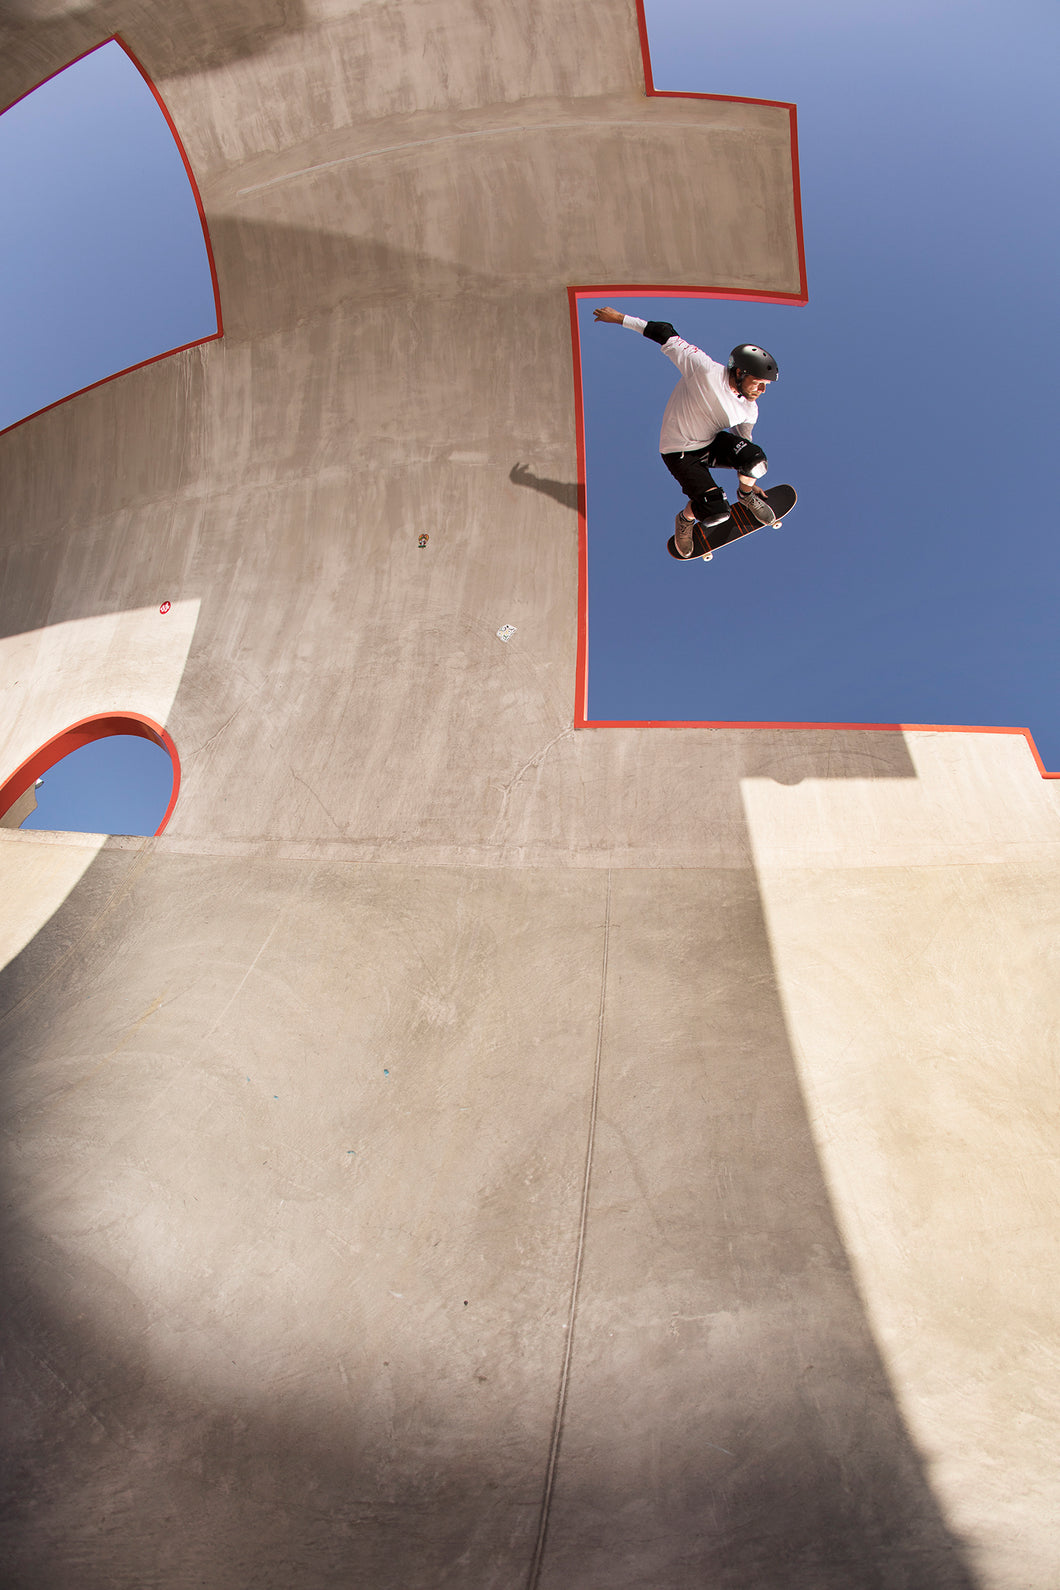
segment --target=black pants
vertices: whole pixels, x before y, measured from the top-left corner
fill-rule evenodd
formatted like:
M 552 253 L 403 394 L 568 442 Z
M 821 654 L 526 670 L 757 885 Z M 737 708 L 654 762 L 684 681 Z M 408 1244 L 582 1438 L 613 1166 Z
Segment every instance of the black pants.
M 749 475 L 754 466 L 765 461 L 765 454 L 756 444 L 728 431 L 721 431 L 705 448 L 661 455 L 665 466 L 681 486 L 689 500 L 697 519 L 710 521 L 725 503 L 725 495 L 712 476 L 710 468 L 732 468 Z

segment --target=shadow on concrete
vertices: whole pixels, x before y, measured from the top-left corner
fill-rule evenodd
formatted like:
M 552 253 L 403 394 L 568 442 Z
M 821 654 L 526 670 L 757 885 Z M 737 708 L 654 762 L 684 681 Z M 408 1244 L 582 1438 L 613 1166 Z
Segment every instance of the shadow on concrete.
M 974 1580 L 942 1518 L 889 1386 L 830 1207 L 800 1094 L 752 869 L 651 877 L 637 868 L 616 878 L 594 1195 L 542 1587 L 800 1590 L 973 1590 Z M 95 1261 L 97 1234 L 80 1234 L 76 1168 L 65 1166 L 55 1123 L 37 1140 L 34 1068 L 55 1061 L 55 1038 L 75 1001 L 96 1000 L 102 1045 L 117 1021 L 99 1004 L 137 941 L 164 958 L 196 1032 L 213 1019 L 202 999 L 202 950 L 239 894 L 267 921 L 292 901 L 292 868 L 240 863 L 203 874 L 204 859 L 112 852 L 101 855 L 58 914 L 0 978 L 0 1034 L 8 1057 L 7 1116 L 18 1124 L 19 1155 L 57 1154 L 47 1198 L 26 1210 L 7 1191 L 5 1361 L 14 1396 L 6 1430 L 12 1476 L 5 1552 L 10 1590 L 109 1590 L 117 1583 L 181 1587 L 202 1574 L 211 1587 L 320 1590 L 361 1582 L 376 1590 L 503 1589 L 526 1582 L 545 1467 L 548 1416 L 540 1418 L 540 1449 L 504 1401 L 484 1431 L 477 1412 L 484 1374 L 470 1372 L 451 1330 L 424 1343 L 410 1314 L 377 1364 L 349 1337 L 350 1375 L 303 1374 L 296 1333 L 280 1366 L 261 1354 L 245 1299 L 230 1320 L 226 1276 L 200 1272 L 195 1231 L 209 1232 L 211 1211 L 171 1206 L 167 1171 L 143 1212 L 114 1210 L 138 1229 L 130 1282 Z M 529 1143 L 458 1243 L 471 1254 L 504 1250 L 539 1284 Z M 343 952 L 312 890 L 272 947 L 297 1010 L 313 1004 L 299 969 L 331 960 L 340 989 Z M 162 1324 L 143 1290 L 143 1231 L 180 1231 L 185 1317 Z M 522 975 L 545 988 L 552 918 L 520 931 Z M 413 946 L 404 964 L 386 963 L 386 1008 L 399 1010 L 422 968 Z M 460 932 L 482 897 L 483 873 L 450 890 Z M 352 1267 L 344 1295 L 352 1320 L 381 1308 Z M 510 1344 L 545 1330 L 531 1309 L 493 1327 Z M 288 1308 L 267 1264 L 256 1282 L 263 1317 Z M 243 974 L 242 962 L 225 967 L 210 995 L 223 1015 Z M 487 1334 L 481 1351 L 518 1385 L 525 1370 Z M 263 1157 L 282 1150 L 279 1127 L 255 1126 Z M 411 1232 L 390 1236 L 409 1267 L 419 1263 Z M 667 1076 L 666 1090 L 645 1109 L 644 1077 Z M 335 1216 L 321 1204 L 315 1227 L 325 1250 Z M 706 1305 L 698 1322 L 680 1322 L 690 1293 Z M 313 1040 L 295 1024 L 284 1039 L 295 1053 Z M 540 1406 L 550 1410 L 556 1382 L 539 1386 Z M 643 1025 L 649 1009 L 667 1011 L 665 1024 Z M 354 1238 L 360 1237 L 353 1205 L 342 1222 Z M 317 1009 L 314 1031 L 327 1030 L 332 1016 Z M 454 1325 L 467 1319 L 454 1289 Z M 528 1034 L 526 1065 L 541 1064 Z M 586 1100 L 594 1066 L 584 1055 Z M 679 1140 L 694 1159 L 671 1157 Z M 301 1256 L 313 1275 L 313 1242 Z
M 564 482 L 534 475 L 529 466 L 518 462 L 512 466 L 508 479 L 515 485 L 528 487 L 550 497 L 565 507 L 577 512 L 582 508 L 584 492 L 577 482 Z
M 303 0 L 174 0 L 162 7 L 149 0 L 100 0 L 97 4 L 61 6 L 50 0 L 0 0 L 0 108 L 7 105 L 45 78 L 112 35 L 119 34 L 156 85 L 168 78 L 221 68 L 269 50 L 281 36 L 300 32 L 310 24 Z
M 366 315 L 373 310 L 400 310 L 407 317 L 413 304 L 420 314 L 424 305 L 465 295 L 512 290 L 489 274 L 460 263 L 406 250 L 375 238 L 316 228 L 221 216 L 210 220 L 227 342 L 256 341 L 275 334 L 305 328 L 344 307 Z
M 839 778 L 885 778 L 914 779 L 918 776 L 905 734 L 898 730 L 838 730 L 823 727 L 795 731 L 769 730 L 748 731 L 741 749 L 739 779 L 764 778 L 783 785 L 794 786 L 806 779 Z

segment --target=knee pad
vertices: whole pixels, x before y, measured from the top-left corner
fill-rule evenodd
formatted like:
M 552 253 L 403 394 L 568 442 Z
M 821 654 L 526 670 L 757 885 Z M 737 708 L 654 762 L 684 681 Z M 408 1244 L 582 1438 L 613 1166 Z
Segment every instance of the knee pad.
M 767 459 L 763 449 L 753 442 L 742 438 L 736 438 L 732 449 L 733 457 L 733 466 L 739 473 L 757 479 L 762 477 L 768 470 Z

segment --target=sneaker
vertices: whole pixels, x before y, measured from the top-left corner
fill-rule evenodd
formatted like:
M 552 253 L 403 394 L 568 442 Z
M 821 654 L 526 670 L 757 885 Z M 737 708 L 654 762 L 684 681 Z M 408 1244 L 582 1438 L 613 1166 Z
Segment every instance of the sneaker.
M 741 490 L 737 499 L 740 504 L 748 509 L 751 514 L 763 525 L 773 524 L 777 518 L 764 495 L 758 488 L 745 494 Z
M 680 557 L 687 558 L 692 555 L 694 544 L 693 534 L 695 526 L 695 520 L 688 519 L 682 510 L 676 515 L 674 540 L 676 549 Z

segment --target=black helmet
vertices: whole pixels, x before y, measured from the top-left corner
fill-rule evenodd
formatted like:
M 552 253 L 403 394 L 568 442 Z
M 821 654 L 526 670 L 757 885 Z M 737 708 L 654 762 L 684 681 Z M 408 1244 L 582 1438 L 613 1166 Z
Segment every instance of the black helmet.
M 728 370 L 738 376 L 750 376 L 755 379 L 774 383 L 779 377 L 778 367 L 772 356 L 758 345 L 742 344 L 733 349 L 728 360 Z

